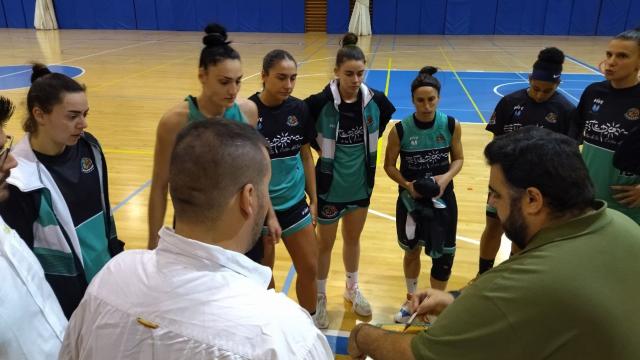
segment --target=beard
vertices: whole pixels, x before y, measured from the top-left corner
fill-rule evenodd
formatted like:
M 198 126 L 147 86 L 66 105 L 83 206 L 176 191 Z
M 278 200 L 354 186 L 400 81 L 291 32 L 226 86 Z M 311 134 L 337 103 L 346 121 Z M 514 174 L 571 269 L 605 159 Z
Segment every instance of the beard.
M 527 243 L 528 226 L 525 221 L 520 202 L 521 197 L 512 199 L 510 212 L 507 218 L 501 223 L 506 236 L 521 249 L 524 249 Z

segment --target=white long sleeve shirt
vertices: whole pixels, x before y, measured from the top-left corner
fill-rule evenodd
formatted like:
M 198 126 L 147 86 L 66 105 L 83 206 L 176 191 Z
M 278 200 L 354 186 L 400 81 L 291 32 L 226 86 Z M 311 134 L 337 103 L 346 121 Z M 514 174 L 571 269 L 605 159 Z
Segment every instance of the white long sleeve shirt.
M 110 261 L 92 281 L 80 305 L 71 318 L 60 355 L 60 359 L 332 359 L 333 355 L 324 335 L 316 329 L 308 313 L 283 294 L 266 290 L 271 277 L 271 270 L 253 262 L 241 254 L 179 236 L 170 229 L 164 227 L 160 232 L 160 241 L 156 250 L 127 250 Z
M 0 216 L 0 359 L 23 360 L 56 359 L 61 346 L 67 321 L 55 295 L 45 278 L 43 269 L 34 254 L 14 230 L 9 227 Z

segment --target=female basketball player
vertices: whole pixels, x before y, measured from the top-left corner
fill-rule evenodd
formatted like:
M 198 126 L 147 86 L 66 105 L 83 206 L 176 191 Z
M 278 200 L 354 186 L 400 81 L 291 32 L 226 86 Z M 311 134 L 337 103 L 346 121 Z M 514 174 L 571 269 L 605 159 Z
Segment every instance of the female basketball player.
M 282 237 L 298 274 L 296 281 L 296 291 L 299 303 L 313 316 L 315 314 L 316 300 L 317 246 L 314 229 L 316 213 L 316 198 L 315 171 L 309 143 L 315 139 L 315 128 L 309 117 L 306 105 L 303 101 L 291 96 L 295 86 L 297 75 L 297 63 L 291 54 L 283 50 L 273 50 L 264 57 L 262 71 L 263 90 L 248 98 L 257 105 L 259 118 L 257 128 L 269 142 L 272 167 L 272 175 L 269 187 L 271 201 L 282 230 Z M 308 206 L 305 197 L 305 188 L 310 201 Z
M 174 145 L 176 134 L 190 121 L 203 121 L 212 117 L 221 116 L 228 120 L 242 122 L 255 126 L 257 121 L 257 109 L 254 103 L 250 101 L 237 99 L 243 74 L 241 61 L 239 53 L 228 44 L 226 30 L 221 25 L 211 24 L 205 28 L 206 34 L 203 38 L 204 47 L 200 55 L 198 78 L 202 86 L 201 94 L 196 97 L 190 95 L 186 97 L 185 101 L 173 107 L 165 113 L 158 124 L 154 157 L 154 163 L 149 202 L 149 214 L 148 218 L 149 232 L 149 241 L 148 246 L 151 250 L 157 246 L 158 233 L 163 223 L 166 210 L 170 156 Z M 272 241 L 276 241 L 280 236 L 279 227 L 272 209 L 267 221 Z M 258 242 L 256 248 L 246 255 L 259 262 L 262 258 L 262 242 Z M 272 260 L 268 259 L 267 264 L 272 266 Z
M 498 103 L 486 129 L 496 136 L 515 131 L 524 126 L 532 125 L 546 128 L 569 136 L 572 112 L 576 108 L 566 97 L 557 91 L 561 80 L 562 66 L 564 62 L 564 55 L 562 51 L 551 46 L 540 51 L 529 78 L 529 87 L 504 96 Z M 487 204 L 486 217 L 486 225 L 480 241 L 479 275 L 492 268 L 499 248 L 503 231 L 495 209 Z M 519 250 L 513 245 L 513 251 Z
M 622 171 L 613 166 L 613 157 L 619 146 L 633 130 L 640 126 L 640 85 L 639 81 L 640 61 L 640 28 L 626 31 L 616 36 L 609 42 L 602 68 L 607 80 L 589 85 L 582 94 L 577 110 L 577 122 L 580 129 L 584 129 L 583 133 L 584 145 L 582 151 L 583 156 L 596 190 L 596 197 L 606 201 L 609 207 L 624 213 L 640 225 L 640 174 Z M 629 155 L 637 157 L 638 153 Z
M 26 135 L 11 151 L 18 164 L 7 181 L 10 185 L 10 195 L 8 200 L 0 205 L 0 213 L 8 225 L 14 228 L 35 254 L 42 266 L 47 280 L 51 286 L 65 314 L 69 318 L 79 303 L 90 281 L 111 258 L 123 250 L 124 244 L 118 240 L 109 201 L 106 161 L 97 139 L 86 131 L 89 107 L 84 86 L 65 75 L 51 72 L 43 64 L 35 64 L 33 68 L 32 83 L 27 95 L 27 118 L 23 125 Z
M 346 273 L 346 288 L 343 296 L 352 303 L 352 308 L 358 315 L 367 316 L 371 314 L 370 305 L 358 289 L 358 269 L 360 254 L 360 236 L 364 226 L 374 182 L 378 136 L 382 134 L 395 109 L 383 93 L 372 89 L 363 83 L 365 68 L 365 56 L 361 49 L 356 46 L 358 38 L 355 34 L 349 33 L 342 38 L 342 46 L 338 52 L 334 72 L 336 77 L 319 93 L 311 96 L 305 100 L 316 123 L 317 139 L 320 156 L 316 168 L 318 199 L 318 233 L 319 244 L 317 322 L 321 325 L 328 324 L 326 309 L 326 282 L 329 270 L 332 250 L 336 236 L 338 221 L 342 218 L 343 258 Z
M 451 273 L 455 253 L 457 218 L 457 203 L 453 187 L 453 179 L 461 170 L 463 163 L 463 149 L 461 141 L 461 126 L 454 118 L 437 110 L 440 97 L 441 84 L 433 75 L 437 72 L 436 68 L 428 66 L 421 69 L 418 75 L 411 84 L 412 100 L 416 111 L 396 124 L 389 133 L 384 168 L 389 177 L 399 184 L 399 195 L 396 206 L 396 225 L 399 245 L 405 251 L 403 265 L 407 288 L 407 299 L 393 319 L 397 322 L 405 323 L 411 315 L 408 304 L 416 290 L 421 266 L 420 259 L 421 248 L 425 246 L 425 251 L 432 259 L 432 264 L 430 280 L 432 288 L 444 290 Z M 400 170 L 395 166 L 400 155 Z

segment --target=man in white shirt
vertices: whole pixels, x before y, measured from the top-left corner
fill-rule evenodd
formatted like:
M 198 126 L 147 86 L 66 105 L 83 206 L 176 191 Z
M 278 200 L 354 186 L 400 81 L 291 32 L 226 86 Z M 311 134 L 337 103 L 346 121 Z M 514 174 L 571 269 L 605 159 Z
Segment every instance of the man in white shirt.
M 61 346 L 67 321 L 53 292 L 46 280 L 41 265 L 24 241 L 0 218 L 0 359 L 23 360 L 55 359 Z M 8 198 L 9 192 L 6 180 L 17 163 L 10 153 L 12 138 L 5 134 L 3 127 L 13 113 L 14 105 L 6 98 L 0 96 L 0 203 Z
M 264 139 L 249 126 L 217 118 L 190 124 L 178 134 L 171 158 L 169 173 L 169 188 L 175 212 L 175 230 L 165 227 L 159 233 L 159 246 L 154 250 L 129 250 L 112 259 L 92 281 L 81 303 L 71 319 L 60 355 L 61 359 L 329 359 L 334 356 L 323 334 L 317 330 L 309 314 L 285 295 L 267 289 L 271 276 L 269 268 L 257 264 L 243 255 L 254 245 L 259 236 L 268 207 L 268 185 L 270 177 L 270 163 Z

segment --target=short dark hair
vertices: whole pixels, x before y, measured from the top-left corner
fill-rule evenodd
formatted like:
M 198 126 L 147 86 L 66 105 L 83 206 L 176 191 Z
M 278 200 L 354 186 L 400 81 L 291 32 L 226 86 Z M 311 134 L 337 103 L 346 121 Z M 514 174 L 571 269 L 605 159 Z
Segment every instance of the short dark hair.
M 542 194 L 551 212 L 558 215 L 562 215 L 585 209 L 592 205 L 595 197 L 594 188 L 576 142 L 567 136 L 542 128 L 534 126 L 526 126 L 515 132 L 508 133 L 497 137 L 486 146 L 484 153 L 489 165 L 500 165 L 506 179 L 513 190 L 521 190 L 531 187 L 537 188 Z
M 269 163 L 266 150 L 267 144 L 263 137 L 253 128 L 247 125 L 218 117 L 204 121 L 195 122 L 188 125 L 178 133 L 171 157 L 169 173 L 169 189 L 177 218 L 187 218 L 197 220 L 210 221 L 220 216 L 230 198 L 245 184 L 254 184 L 258 190 L 268 173 Z
M 639 48 L 640 46 L 640 27 L 636 27 L 638 28 L 627 30 L 615 36 L 614 39 L 621 40 L 633 41 L 636 43 Z
M 285 60 L 289 60 L 293 62 L 297 67 L 297 63 L 294 58 L 288 51 L 280 49 L 274 49 L 265 55 L 263 59 L 262 67 L 262 71 L 266 74 L 268 74 L 270 69 L 274 66 L 279 62 Z
M 4 127 L 7 122 L 13 114 L 15 109 L 14 105 L 13 104 L 10 99 L 3 96 L 0 96 L 0 128 Z
M 64 74 L 51 72 L 46 65 L 39 63 L 34 63 L 32 67 L 31 86 L 27 94 L 27 117 L 23 124 L 23 130 L 28 133 L 36 133 L 38 129 L 38 125 L 36 120 L 33 115 L 33 109 L 36 107 L 40 108 L 44 113 L 50 113 L 56 105 L 62 103 L 64 94 L 71 93 L 85 92 L 86 88 L 73 79 Z

